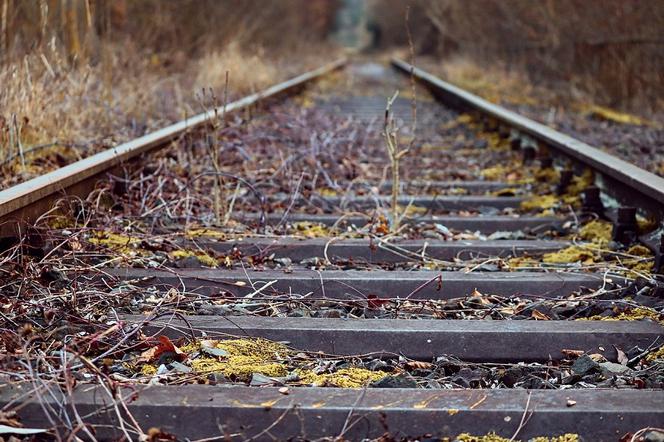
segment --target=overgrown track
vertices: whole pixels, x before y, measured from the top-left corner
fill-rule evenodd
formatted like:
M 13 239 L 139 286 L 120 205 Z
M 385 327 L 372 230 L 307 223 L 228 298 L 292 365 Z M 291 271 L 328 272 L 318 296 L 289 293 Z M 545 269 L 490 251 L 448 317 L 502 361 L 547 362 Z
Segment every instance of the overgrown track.
M 401 74 L 379 64 L 357 61 L 344 67 L 338 62 L 226 107 L 195 118 L 196 131 L 186 121 L 118 148 L 131 154 L 105 153 L 0 194 L 0 214 L 5 221 L 22 217 L 31 225 L 2 256 L 2 306 L 3 333 L 5 385 L 0 393 L 4 411 L 15 410 L 26 428 L 48 429 L 50 437 L 77 434 L 83 438 L 280 440 L 325 438 L 407 440 L 496 433 L 508 439 L 527 440 L 540 436 L 589 441 L 635 440 L 664 421 L 663 284 L 660 277 L 664 212 L 664 180 L 452 86 L 401 61 L 393 61 Z M 386 150 L 386 130 L 406 153 L 401 159 L 398 193 L 391 193 L 394 176 Z M 46 213 L 61 188 L 84 198 L 62 198 Z M 274 100 L 274 95 L 308 83 L 306 90 Z M 150 149 L 150 156 L 129 164 L 121 162 Z M 260 104 L 250 115 L 235 111 Z M 82 172 L 81 179 L 69 180 L 73 171 Z M 385 106 L 396 89 L 402 94 Z

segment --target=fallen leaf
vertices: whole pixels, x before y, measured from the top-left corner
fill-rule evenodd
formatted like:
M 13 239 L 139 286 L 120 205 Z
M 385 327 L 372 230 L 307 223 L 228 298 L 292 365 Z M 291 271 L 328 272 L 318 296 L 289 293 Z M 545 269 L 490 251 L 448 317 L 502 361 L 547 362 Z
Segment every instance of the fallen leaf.
M 405 364 L 406 367 L 410 369 L 417 369 L 426 370 L 432 368 L 433 364 L 428 362 L 416 361 L 410 361 Z
M 614 345 L 614 347 L 617 353 L 617 359 L 618 363 L 619 363 L 626 366 L 629 360 L 629 359 L 626 355 L 621 349 Z
M 379 299 L 377 295 L 371 294 L 367 296 L 368 306 L 371 309 L 377 309 L 381 308 L 384 304 L 386 304 L 390 302 L 389 300 Z
M 579 357 L 583 355 L 584 353 L 584 351 L 583 350 L 563 349 L 562 348 L 561 353 L 564 355 L 568 357 Z
M 172 352 L 177 360 L 182 361 L 186 358 L 186 354 L 176 347 L 167 336 L 161 335 L 156 339 L 159 341 L 157 345 L 146 350 L 138 357 L 137 362 L 140 363 L 149 363 L 155 361 L 163 354 L 167 352 Z
M 536 320 L 550 320 L 550 318 L 545 314 L 535 309 L 534 309 L 531 314 L 532 315 L 530 316 Z

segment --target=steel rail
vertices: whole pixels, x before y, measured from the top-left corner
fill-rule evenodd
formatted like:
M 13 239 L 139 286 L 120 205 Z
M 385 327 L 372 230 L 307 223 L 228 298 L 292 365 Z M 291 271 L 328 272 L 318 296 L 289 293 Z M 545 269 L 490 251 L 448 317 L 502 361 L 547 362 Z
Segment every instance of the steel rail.
M 586 441 L 616 441 L 626 433 L 652 426 L 664 419 L 664 392 L 651 390 L 578 389 L 574 390 L 470 389 L 433 390 L 429 389 L 354 389 L 298 387 L 281 390 L 277 387 L 217 386 L 208 385 L 162 386 L 156 385 L 117 389 L 117 397 L 110 397 L 109 391 L 102 388 L 78 385 L 71 397 L 53 388 L 39 398 L 31 385 L 8 382 L 0 393 L 0 407 L 10 403 L 19 404 L 17 412 L 26 427 L 43 428 L 49 406 L 65 412 L 76 412 L 84 417 L 98 440 L 118 440 L 124 437 L 119 418 L 127 418 L 126 413 L 117 411 L 118 401 L 125 401 L 126 411 L 142 429 L 157 428 L 176 436 L 178 440 L 216 439 L 225 434 L 225 440 L 313 440 L 341 434 L 346 441 L 381 437 L 386 431 L 395 432 L 400 436 L 454 437 L 469 430 L 476 434 L 496 433 L 508 437 L 518 430 L 519 441 L 544 435 L 549 436 L 577 433 Z M 520 428 L 520 423 L 525 413 L 530 414 L 526 424 Z
M 606 194 L 611 196 L 628 206 L 636 206 L 646 210 L 660 221 L 664 220 L 664 178 L 658 176 L 563 133 L 472 94 L 402 60 L 395 58 L 392 61 L 393 66 L 405 73 L 412 74 L 416 80 L 425 85 L 437 98 L 454 107 L 478 111 L 495 119 L 502 123 L 523 133 L 573 159 L 591 168 L 600 175 L 598 184 Z
M 212 121 L 224 112 L 234 112 L 244 109 L 265 99 L 270 98 L 299 89 L 303 85 L 345 65 L 347 59 L 343 58 L 323 66 L 223 106 L 199 114 L 119 145 L 7 189 L 0 192 L 0 236 L 10 236 L 16 233 L 16 222 L 30 222 L 49 210 L 52 201 L 48 198 L 66 193 L 71 194 L 84 195 L 89 192 L 91 182 L 107 171 L 139 155 L 164 146 L 191 130 L 199 128 Z

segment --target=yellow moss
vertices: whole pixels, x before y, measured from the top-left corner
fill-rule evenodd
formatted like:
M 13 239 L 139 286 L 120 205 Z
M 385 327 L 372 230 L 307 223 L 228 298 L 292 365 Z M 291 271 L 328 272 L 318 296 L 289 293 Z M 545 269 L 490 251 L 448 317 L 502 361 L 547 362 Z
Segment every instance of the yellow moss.
M 132 254 L 143 253 L 145 252 L 137 247 L 141 243 L 139 239 L 130 237 L 126 235 L 103 231 L 93 231 L 88 239 L 89 243 L 103 246 L 123 254 Z
M 236 339 L 220 341 L 216 343 L 215 347 L 224 350 L 228 355 L 217 358 L 211 357 L 203 357 L 192 360 L 191 365 L 194 371 L 199 374 L 216 373 L 221 373 L 225 376 L 243 380 L 249 380 L 253 373 L 260 373 L 267 376 L 274 377 L 286 376 L 288 372 L 287 366 L 281 361 L 290 351 L 285 345 L 262 339 L 248 339 Z M 184 352 L 192 352 L 200 349 L 200 343 L 186 345 L 181 348 Z
M 404 214 L 404 213 L 408 216 L 425 214 L 428 210 L 427 208 L 413 205 L 401 206 L 403 205 L 398 205 L 398 210 L 400 214 Z
M 148 364 L 144 364 L 141 369 L 141 373 L 146 376 L 152 376 L 156 374 L 157 372 L 157 368 L 152 365 Z
M 296 229 L 297 233 L 301 234 L 309 238 L 324 237 L 330 236 L 330 232 L 328 227 L 322 224 L 304 221 L 294 223 L 293 226 Z
M 639 125 L 644 125 L 649 124 L 646 120 L 630 114 L 619 112 L 609 108 L 597 105 L 592 105 L 587 110 L 592 117 L 604 120 L 615 122 L 622 124 Z
M 481 436 L 477 436 L 466 433 L 461 434 L 456 437 L 455 440 L 463 442 L 509 442 L 511 439 L 499 436 L 492 432 L 486 435 Z
M 222 240 L 226 238 L 226 234 L 223 232 L 215 229 L 207 228 L 198 228 L 194 229 L 190 229 L 185 232 L 185 236 L 191 239 L 201 237 L 205 237 L 218 239 Z
M 507 260 L 507 265 L 511 268 L 534 267 L 538 266 L 539 262 L 533 258 L 529 257 L 520 256 L 514 257 Z
M 338 196 L 339 193 L 335 190 L 330 188 L 323 188 L 317 190 L 318 194 L 325 197 L 331 197 Z
M 563 195 L 561 199 L 561 201 L 565 204 L 570 205 L 574 207 L 579 207 L 581 203 L 581 199 L 580 196 L 576 195 Z
M 580 440 L 578 434 L 568 433 L 560 436 L 550 437 L 535 437 L 528 442 L 577 442 Z
M 182 259 L 190 257 L 196 257 L 201 264 L 210 267 L 216 267 L 220 264 L 217 259 L 204 252 L 200 251 L 180 250 L 176 250 L 170 253 L 173 259 Z
M 512 196 L 516 195 L 519 191 L 519 189 L 518 188 L 508 187 L 509 188 L 505 188 L 495 191 L 491 192 L 491 195 L 498 196 Z
M 585 169 L 580 176 L 574 176 L 571 183 L 566 189 L 565 194 L 573 196 L 579 195 L 588 187 L 594 185 L 594 175 L 591 169 Z
M 646 218 L 642 216 L 637 214 L 637 220 L 638 230 L 640 234 L 644 234 L 649 232 L 653 230 L 657 227 L 657 221 L 653 218 Z
M 456 437 L 454 441 L 469 442 L 509 442 L 511 439 L 499 436 L 492 432 L 483 436 L 477 436 L 466 433 L 461 434 Z M 567 433 L 563 435 L 550 437 L 542 436 L 529 439 L 529 442 L 577 442 L 580 440 L 578 434 Z M 518 439 L 516 442 L 520 442 Z
M 470 114 L 464 113 L 462 114 L 460 114 L 456 119 L 457 122 L 461 124 L 469 124 L 473 122 L 473 118 Z
M 637 256 L 647 258 L 653 257 L 653 255 L 650 249 L 642 245 L 635 245 L 631 247 L 626 251 L 626 254 L 634 256 Z
M 664 320 L 660 319 L 660 315 L 655 311 L 641 307 L 636 307 L 623 312 L 622 312 L 615 316 L 609 317 L 597 315 L 586 318 L 580 318 L 577 320 L 590 320 L 613 321 L 633 321 L 646 319 L 650 319 L 664 325 Z
M 296 371 L 302 382 L 309 385 L 320 386 L 331 386 L 345 388 L 360 388 L 371 382 L 380 380 L 387 375 L 382 372 L 371 371 L 366 369 L 353 367 L 339 370 L 333 373 L 317 374 L 310 370 L 298 370 Z
M 481 176 L 488 180 L 498 180 L 502 178 L 510 171 L 505 167 L 501 165 L 497 165 L 488 168 L 482 169 L 480 172 Z
M 528 200 L 521 202 L 520 206 L 522 210 L 528 211 L 541 210 L 551 209 L 557 205 L 559 201 L 557 196 L 553 195 L 542 195 L 540 196 L 536 196 Z
M 612 240 L 612 224 L 605 221 L 593 220 L 582 227 L 579 231 L 579 236 L 583 239 L 594 243 L 600 246 L 605 246 Z
M 551 167 L 549 168 L 538 169 L 534 174 L 534 175 L 537 180 L 541 182 L 555 182 L 559 180 L 559 172 Z
M 650 249 L 642 245 L 634 245 L 624 253 L 641 258 L 628 258 L 622 260 L 622 265 L 630 269 L 632 271 L 627 273 L 634 272 L 644 274 L 648 274 L 652 272 L 654 264 L 653 254 Z
M 48 224 L 52 229 L 64 229 L 71 228 L 75 227 L 75 221 L 70 217 L 62 215 L 58 215 L 49 219 Z
M 653 352 L 652 352 L 646 356 L 646 361 L 651 362 L 659 361 L 660 360 L 664 360 L 664 345 L 657 350 Z
M 560 264 L 581 262 L 585 264 L 593 263 L 595 254 L 590 250 L 581 246 L 571 246 L 561 250 L 543 255 L 542 261 L 546 263 L 553 263 Z

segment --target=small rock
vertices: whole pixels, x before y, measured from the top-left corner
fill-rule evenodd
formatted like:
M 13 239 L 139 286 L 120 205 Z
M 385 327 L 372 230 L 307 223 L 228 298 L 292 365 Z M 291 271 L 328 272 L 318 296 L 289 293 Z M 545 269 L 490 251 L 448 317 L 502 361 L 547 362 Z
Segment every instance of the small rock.
M 321 313 L 321 317 L 326 318 L 340 318 L 343 316 L 344 312 L 338 309 L 328 309 L 330 310 L 326 310 Z
M 573 364 L 571 368 L 574 373 L 578 375 L 583 376 L 590 373 L 595 370 L 599 369 L 599 364 L 587 355 L 583 355 L 576 360 Z
M 523 370 L 519 367 L 514 366 L 507 369 L 504 374 L 500 377 L 500 381 L 507 387 L 512 388 L 520 379 L 523 375 Z
M 577 402 L 573 400 L 567 400 L 566 405 L 569 407 L 573 407 Z
M 626 374 L 632 371 L 630 368 L 624 365 L 611 362 L 604 362 L 599 364 L 602 374 L 606 377 L 618 374 Z
M 290 258 L 286 257 L 281 257 L 283 258 L 275 258 L 273 261 L 276 263 L 280 264 L 285 267 L 287 267 L 291 265 L 292 264 L 292 260 Z
M 397 376 L 387 376 L 377 381 L 371 383 L 371 386 L 377 388 L 416 388 L 417 384 L 415 380 L 409 376 L 405 375 L 399 375 Z
M 650 430 L 644 434 L 644 441 L 647 442 L 664 442 L 664 432 L 656 430 Z

